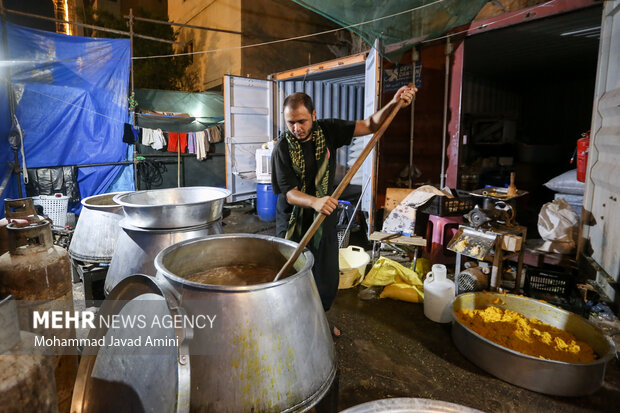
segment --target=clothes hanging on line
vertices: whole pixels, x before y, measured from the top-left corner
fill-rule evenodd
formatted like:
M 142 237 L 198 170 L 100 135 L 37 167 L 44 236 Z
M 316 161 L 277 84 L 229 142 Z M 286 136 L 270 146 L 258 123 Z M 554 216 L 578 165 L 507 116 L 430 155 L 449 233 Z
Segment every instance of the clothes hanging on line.
M 139 140 L 140 135 L 141 131 L 139 128 L 135 128 L 130 124 L 125 122 L 124 127 L 123 142 L 124 142 L 128 144 L 135 144 L 136 140 L 140 141 Z
M 197 153 L 196 152 L 196 134 L 193 132 L 189 132 L 187 135 L 187 145 L 188 153 L 193 154 Z
M 218 143 L 222 141 L 223 140 L 220 127 L 219 125 L 207 129 L 207 131 L 209 138 L 209 142 L 212 143 Z
M 209 148 L 209 143 L 207 134 L 203 130 L 195 133 L 196 139 L 196 156 L 198 160 L 202 160 L 206 159 Z
M 167 150 L 170 152 L 178 152 L 180 148 L 180 153 L 184 153 L 187 147 L 187 133 L 168 132 L 168 145 Z
M 142 128 L 142 145 L 149 146 L 157 150 L 163 149 L 166 144 L 166 140 L 163 133 L 160 129 L 152 130 L 154 129 Z

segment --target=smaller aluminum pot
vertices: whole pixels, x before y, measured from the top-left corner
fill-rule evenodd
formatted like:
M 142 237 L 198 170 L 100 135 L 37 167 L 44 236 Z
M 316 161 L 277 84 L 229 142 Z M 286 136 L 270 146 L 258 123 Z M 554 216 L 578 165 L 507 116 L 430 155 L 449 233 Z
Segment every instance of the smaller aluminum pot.
M 160 229 L 182 228 L 201 225 L 220 219 L 222 215 L 222 209 L 226 198 L 232 193 L 228 190 L 215 187 L 185 187 L 181 188 L 173 188 L 132 192 L 116 195 L 113 200 L 123 207 L 128 224 L 141 228 Z
M 71 258 L 86 262 L 107 264 L 111 261 L 119 234 L 121 230 L 119 223 L 124 217 L 122 207 L 112 199 L 116 196 L 126 192 L 118 192 L 98 195 L 85 198 L 81 201 L 83 207 L 68 250 Z
M 213 222 L 193 227 L 169 229 L 147 229 L 135 227 L 125 219 L 119 222 L 121 229 L 115 251 L 108 270 L 104 286 L 106 297 L 119 282 L 133 274 L 143 274 L 155 276 L 156 272 L 154 260 L 158 253 L 165 248 L 176 243 L 193 238 L 223 233 L 221 219 Z

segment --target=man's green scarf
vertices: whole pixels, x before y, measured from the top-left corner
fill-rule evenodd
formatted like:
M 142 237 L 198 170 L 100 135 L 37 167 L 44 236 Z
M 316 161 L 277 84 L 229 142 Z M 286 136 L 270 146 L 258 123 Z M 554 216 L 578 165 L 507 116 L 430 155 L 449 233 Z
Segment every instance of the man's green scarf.
M 315 196 L 318 198 L 328 196 L 329 166 L 328 151 L 324 134 L 321 128 L 316 121 L 313 124 L 311 135 L 315 143 L 315 156 L 317 164 L 317 173 L 315 177 Z M 306 194 L 306 167 L 302 149 L 299 141 L 291 132 L 287 130 L 285 135 L 288 143 L 288 147 L 293 166 L 294 171 L 302 187 L 298 189 Z M 285 238 L 299 242 L 303 236 L 303 221 L 304 214 L 310 212 L 299 206 L 293 206 Z M 322 223 L 313 238 L 315 248 L 319 247 L 320 242 L 322 235 L 323 224 Z M 315 219 L 319 213 L 315 211 L 314 215 Z

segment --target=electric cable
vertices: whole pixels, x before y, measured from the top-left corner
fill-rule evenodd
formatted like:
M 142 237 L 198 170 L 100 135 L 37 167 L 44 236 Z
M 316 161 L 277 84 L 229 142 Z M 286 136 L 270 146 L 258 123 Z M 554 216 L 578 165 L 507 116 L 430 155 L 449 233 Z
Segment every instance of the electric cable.
M 142 157 L 139 157 L 139 160 L 137 164 L 138 175 L 144 183 L 147 190 L 151 190 L 153 186 L 159 187 L 163 182 L 163 174 L 167 172 L 167 168 L 164 163 L 160 161 Z

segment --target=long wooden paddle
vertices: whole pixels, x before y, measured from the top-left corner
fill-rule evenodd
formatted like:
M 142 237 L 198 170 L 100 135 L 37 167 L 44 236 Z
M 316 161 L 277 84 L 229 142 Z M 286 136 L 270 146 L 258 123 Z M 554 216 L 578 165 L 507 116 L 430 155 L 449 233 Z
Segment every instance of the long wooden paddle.
M 333 193 L 331 197 L 338 200 L 344 190 L 363 163 L 376 144 L 390 124 L 395 116 L 402 106 L 404 102 L 401 98 L 388 116 L 363 150 L 351 168 L 347 172 L 345 176 Z M 291 256 L 277 274 L 274 281 L 276 281 L 291 268 L 326 217 L 327 216 L 321 213 L 315 219 L 313 223 L 307 231 L 297 247 Z

